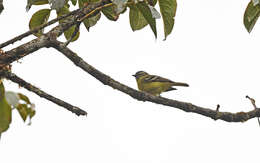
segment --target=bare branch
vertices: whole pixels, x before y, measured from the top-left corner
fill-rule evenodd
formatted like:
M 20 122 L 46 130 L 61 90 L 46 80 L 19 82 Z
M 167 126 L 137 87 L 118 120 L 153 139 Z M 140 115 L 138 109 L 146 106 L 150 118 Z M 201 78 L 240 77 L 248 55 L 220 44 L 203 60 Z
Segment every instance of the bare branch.
M 90 65 L 75 53 L 69 49 L 70 48 L 65 47 L 63 43 L 58 41 L 53 41 L 50 46 L 51 46 L 56 49 L 62 53 L 76 65 L 94 77 L 105 85 L 107 85 L 111 87 L 127 94 L 133 98 L 134 98 L 141 101 L 147 101 L 172 107 L 177 108 L 186 112 L 191 112 L 206 116 L 211 118 L 215 120 L 220 119 L 224 121 L 231 122 L 243 122 L 256 117 L 260 117 L 260 109 L 254 110 L 247 112 L 229 113 L 231 112 L 220 112 L 218 111 L 219 107 L 216 108 L 218 109 L 209 109 L 194 105 L 190 103 L 174 100 L 152 95 L 144 92 L 141 92 L 127 86 L 116 81 L 107 75 L 94 68 L 94 67 Z
M 32 92 L 33 92 L 39 96 L 53 102 L 54 103 L 58 105 L 63 107 L 69 111 L 70 111 L 73 113 L 74 113 L 79 116 L 82 115 L 87 115 L 87 112 L 77 107 L 70 104 L 55 97 L 43 91 L 29 83 L 25 81 L 19 77 L 12 73 L 7 71 L 1 71 L 0 74 L 0 76 L 5 77 L 5 78 L 10 80 L 13 82 L 18 84 L 18 85 L 23 87 Z

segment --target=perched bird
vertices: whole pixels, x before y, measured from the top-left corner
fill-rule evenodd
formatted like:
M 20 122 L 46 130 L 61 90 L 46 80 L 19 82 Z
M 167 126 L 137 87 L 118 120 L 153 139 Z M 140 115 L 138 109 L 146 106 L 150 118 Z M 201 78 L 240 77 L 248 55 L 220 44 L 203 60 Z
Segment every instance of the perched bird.
M 175 88 L 171 86 L 181 86 L 188 87 L 189 85 L 185 83 L 171 81 L 171 80 L 159 76 L 153 75 L 151 75 L 143 71 L 139 71 L 134 75 L 133 75 L 136 79 L 139 91 L 140 90 L 149 93 L 153 95 L 158 96 L 163 92 L 165 92 L 173 90 L 178 90 Z

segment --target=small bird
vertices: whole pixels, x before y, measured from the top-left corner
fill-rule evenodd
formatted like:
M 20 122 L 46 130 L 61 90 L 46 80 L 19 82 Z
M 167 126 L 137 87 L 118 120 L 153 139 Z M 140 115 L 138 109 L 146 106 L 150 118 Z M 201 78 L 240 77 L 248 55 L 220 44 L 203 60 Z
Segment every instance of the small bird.
M 188 87 L 189 85 L 185 83 L 179 82 L 175 82 L 165 78 L 159 76 L 153 75 L 151 75 L 146 72 L 142 71 L 138 71 L 137 73 L 133 75 L 136 79 L 139 91 L 140 90 L 149 93 L 153 95 L 158 96 L 163 92 L 167 92 L 173 90 L 178 90 L 175 88 L 171 86 L 181 86 Z

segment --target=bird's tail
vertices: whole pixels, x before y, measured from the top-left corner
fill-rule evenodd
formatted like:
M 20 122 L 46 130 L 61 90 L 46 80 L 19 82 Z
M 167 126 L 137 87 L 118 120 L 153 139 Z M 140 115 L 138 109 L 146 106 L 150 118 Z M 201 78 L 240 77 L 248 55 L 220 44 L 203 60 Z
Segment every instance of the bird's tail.
M 188 87 L 190 86 L 186 83 L 178 82 L 173 82 L 173 85 L 171 86 L 181 86 Z

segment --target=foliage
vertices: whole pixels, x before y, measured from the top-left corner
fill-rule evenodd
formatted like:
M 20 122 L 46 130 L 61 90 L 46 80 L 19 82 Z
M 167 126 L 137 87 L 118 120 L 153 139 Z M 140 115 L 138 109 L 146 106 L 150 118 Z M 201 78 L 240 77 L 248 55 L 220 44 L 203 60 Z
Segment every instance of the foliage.
M 16 109 L 19 113 L 24 122 L 28 119 L 29 119 L 29 124 L 31 123 L 31 119 L 35 114 L 34 104 L 30 102 L 29 98 L 26 96 L 20 93 L 17 93 L 9 91 L 5 91 L 5 89 L 2 81 L 0 79 L 0 135 L 8 129 L 11 122 L 12 116 L 12 110 Z
M 101 17 L 101 12 L 108 19 L 112 21 L 117 21 L 120 14 L 124 14 L 128 7 L 130 10 L 129 19 L 130 25 L 133 31 L 142 29 L 149 24 L 156 38 L 157 37 L 156 20 L 162 17 L 163 21 L 164 28 L 165 38 L 170 34 L 172 30 L 174 25 L 175 15 L 177 7 L 177 3 L 176 0 L 158 0 L 158 4 L 157 0 L 112 0 L 113 4 L 105 7 L 99 13 L 92 15 L 86 19 L 85 19 L 83 23 L 87 30 L 89 31 L 89 29 L 97 24 Z M 29 24 L 30 30 L 38 26 L 47 22 L 50 15 L 50 11 L 55 8 L 56 12 L 56 15 L 59 16 L 66 14 L 70 12 L 70 6 L 72 5 L 76 7 L 76 4 L 78 4 L 78 8 L 81 8 L 91 3 L 99 2 L 101 0 L 39 0 L 28 0 L 27 9 L 29 9 L 28 5 L 29 6 L 38 5 L 43 5 L 49 2 L 50 4 L 50 9 L 42 9 L 33 14 Z M 64 32 L 65 37 L 68 41 L 73 34 L 75 30 L 75 26 Z M 156 10 L 155 5 L 157 4 L 160 6 L 160 13 Z M 34 35 L 39 36 L 43 34 L 43 31 L 40 31 Z M 79 36 L 79 31 L 73 39 L 74 42 Z M 61 23 L 67 20 L 63 20 L 59 22 Z

